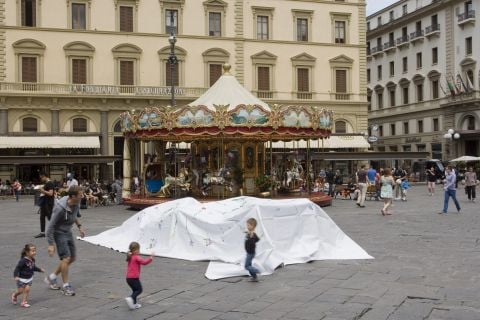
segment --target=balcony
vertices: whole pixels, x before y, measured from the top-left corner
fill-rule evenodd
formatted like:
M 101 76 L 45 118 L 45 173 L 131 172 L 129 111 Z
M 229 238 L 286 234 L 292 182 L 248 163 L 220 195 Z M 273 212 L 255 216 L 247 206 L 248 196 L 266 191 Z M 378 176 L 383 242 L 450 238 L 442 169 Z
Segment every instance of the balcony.
M 0 82 L 0 92 L 3 94 L 23 94 L 48 95 L 60 95 L 81 97 L 92 96 L 90 97 L 100 96 L 104 97 L 108 96 L 135 97 L 148 97 L 155 98 L 162 97 L 169 98 L 171 95 L 171 87 L 135 86 L 103 85 L 77 84 L 58 84 L 36 83 L 20 83 Z M 209 88 L 175 87 L 175 94 L 178 98 L 189 99 L 196 99 Z
M 387 55 L 389 52 L 394 52 L 396 49 L 395 41 L 393 40 L 390 41 L 385 43 L 384 42 L 383 49 L 385 53 L 386 51 Z
M 425 32 L 425 36 L 428 38 L 435 36 L 439 36 L 440 34 L 440 24 L 433 24 L 433 25 L 426 27 Z
M 371 52 L 372 56 L 383 55 L 383 47 L 382 45 L 378 45 L 378 46 L 371 49 Z
M 470 23 L 473 24 L 475 23 L 475 10 L 470 10 L 458 15 L 458 25 L 463 26 Z
M 296 95 L 297 99 L 302 100 L 311 100 L 313 95 L 311 92 L 296 92 Z
M 367 48 L 367 57 L 370 56 L 371 56 L 371 49 L 369 48 Z
M 403 47 L 408 47 L 409 45 L 409 37 L 408 35 L 404 35 L 401 37 L 397 38 L 396 42 L 397 44 L 397 46 L 400 50 Z
M 256 92 L 257 97 L 260 99 L 273 99 L 273 91 L 268 91 L 260 90 Z
M 416 41 L 423 41 L 424 39 L 424 30 L 417 30 L 411 33 L 410 34 L 410 43 L 411 41 L 414 45 Z
M 338 100 L 349 100 L 351 99 L 351 95 L 350 93 L 338 92 L 336 93 L 330 93 L 330 95 L 331 99 Z

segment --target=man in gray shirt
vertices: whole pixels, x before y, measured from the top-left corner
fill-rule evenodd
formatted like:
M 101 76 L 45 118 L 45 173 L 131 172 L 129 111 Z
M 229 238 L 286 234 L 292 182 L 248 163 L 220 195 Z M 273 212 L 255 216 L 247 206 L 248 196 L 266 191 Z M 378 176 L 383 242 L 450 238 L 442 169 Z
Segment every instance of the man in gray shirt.
M 70 265 L 75 261 L 76 253 L 75 241 L 72 232 L 72 227 L 75 223 L 79 229 L 80 235 L 83 239 L 85 233 L 77 216 L 79 210 L 79 206 L 83 193 L 82 188 L 78 186 L 72 186 L 68 191 L 68 195 L 62 198 L 55 203 L 50 223 L 47 230 L 48 254 L 53 257 L 55 246 L 60 259 L 60 263 L 54 272 L 45 278 L 45 282 L 49 285 L 52 290 L 59 290 L 60 288 L 57 283 L 57 275 L 61 274 L 63 285 L 62 289 L 64 294 L 68 296 L 76 295 L 68 281 L 68 274 Z
M 365 207 L 364 204 L 366 196 L 367 188 L 367 172 L 365 169 L 365 165 L 362 165 L 359 171 L 357 172 L 356 177 L 358 188 L 360 192 L 359 196 L 358 196 L 356 204 L 360 207 Z

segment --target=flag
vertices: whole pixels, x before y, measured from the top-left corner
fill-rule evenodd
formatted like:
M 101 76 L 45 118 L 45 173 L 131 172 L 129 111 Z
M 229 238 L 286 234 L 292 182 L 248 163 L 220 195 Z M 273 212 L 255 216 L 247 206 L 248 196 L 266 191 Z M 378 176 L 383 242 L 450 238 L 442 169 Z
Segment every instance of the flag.
M 444 95 L 445 96 L 447 96 L 447 94 L 445 90 L 441 84 L 441 82 L 439 82 L 439 84 L 440 88 Z
M 456 94 L 460 94 L 462 93 L 461 86 L 461 82 L 460 84 L 458 77 L 456 82 L 454 78 L 452 74 L 451 76 L 452 82 L 454 86 Z
M 469 76 L 468 75 L 467 73 L 466 78 L 468 90 L 466 91 L 470 92 L 474 91 L 474 86 Z
M 463 80 L 463 79 L 460 74 L 461 73 L 457 73 L 457 83 L 461 84 L 461 87 L 463 87 L 463 91 L 465 92 L 469 92 L 469 91 L 464 81 Z
M 447 86 L 450 92 L 451 96 L 455 96 L 456 94 L 453 84 L 446 78 L 447 84 Z

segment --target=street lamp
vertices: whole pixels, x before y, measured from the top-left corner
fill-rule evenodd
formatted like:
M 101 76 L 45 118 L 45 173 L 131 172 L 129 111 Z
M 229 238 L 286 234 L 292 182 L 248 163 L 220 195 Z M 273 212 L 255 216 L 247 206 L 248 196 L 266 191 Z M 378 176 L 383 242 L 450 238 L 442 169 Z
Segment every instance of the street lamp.
M 459 140 L 461 136 L 459 132 L 457 132 L 453 129 L 449 128 L 447 131 L 444 135 L 443 137 L 451 143 L 452 143 L 457 140 Z M 448 146 L 448 154 L 449 158 L 453 158 L 451 156 L 451 148 L 449 143 Z
M 175 94 L 175 82 L 174 84 L 175 76 L 175 67 L 178 63 L 177 55 L 176 57 L 175 52 L 175 45 L 177 40 L 175 34 L 175 25 L 176 25 L 174 17 L 175 11 L 171 9 L 170 14 L 170 35 L 168 39 L 170 46 L 170 53 L 168 58 L 168 62 L 170 66 L 171 103 L 172 108 L 176 107 Z M 171 148 L 173 149 L 174 171 L 175 176 L 177 176 L 177 154 L 176 143 L 172 143 Z M 174 198 L 177 198 L 177 183 L 174 183 Z

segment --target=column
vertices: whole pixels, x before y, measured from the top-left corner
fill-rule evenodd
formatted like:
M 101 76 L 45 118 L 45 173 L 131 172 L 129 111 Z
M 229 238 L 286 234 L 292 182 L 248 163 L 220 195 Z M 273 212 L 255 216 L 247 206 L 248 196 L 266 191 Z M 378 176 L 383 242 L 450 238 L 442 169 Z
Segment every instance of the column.
M 126 137 L 124 142 L 123 161 L 123 188 L 122 197 L 124 198 L 128 198 L 130 197 L 131 183 L 131 160 L 130 147 L 131 139 L 127 138 Z
M 106 111 L 101 111 L 101 130 L 100 128 L 101 134 L 101 154 L 105 156 L 109 154 L 108 149 L 108 112 Z
M 60 132 L 59 127 L 59 111 L 58 109 L 54 109 L 52 110 L 51 111 L 51 131 L 52 135 L 59 135 Z
M 8 109 L 0 109 L 0 135 L 7 135 L 8 133 Z

